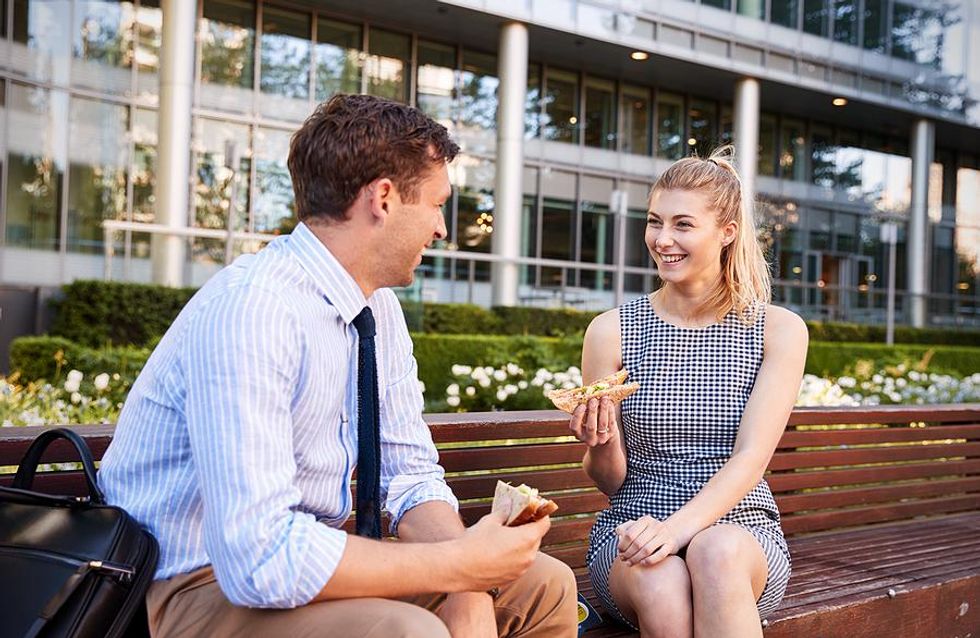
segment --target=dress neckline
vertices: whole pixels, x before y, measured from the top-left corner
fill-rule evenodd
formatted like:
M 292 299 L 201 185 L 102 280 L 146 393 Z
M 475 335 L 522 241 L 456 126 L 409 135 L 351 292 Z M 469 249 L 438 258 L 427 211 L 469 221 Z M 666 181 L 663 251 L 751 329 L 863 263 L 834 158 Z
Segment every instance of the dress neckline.
M 677 325 L 668 321 L 659 315 L 654 306 L 652 294 L 647 294 L 645 297 L 645 305 L 650 313 L 656 321 L 669 327 L 677 330 L 693 332 L 700 332 L 709 330 L 723 325 L 727 322 L 728 313 L 723 319 L 704 326 L 694 327 L 687 327 Z

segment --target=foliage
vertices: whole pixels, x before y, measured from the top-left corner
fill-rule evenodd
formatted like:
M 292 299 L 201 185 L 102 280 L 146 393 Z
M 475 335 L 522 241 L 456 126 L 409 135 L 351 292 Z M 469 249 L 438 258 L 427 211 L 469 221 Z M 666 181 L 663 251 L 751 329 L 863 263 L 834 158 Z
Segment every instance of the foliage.
M 118 399 L 123 382 L 119 374 L 100 373 L 86 378 L 80 371 L 72 369 L 66 373 L 64 381 L 56 384 L 40 381 L 21 384 L 17 374 L 7 378 L 0 377 L 0 427 L 75 424 L 112 423 L 116 421 L 123 402 Z

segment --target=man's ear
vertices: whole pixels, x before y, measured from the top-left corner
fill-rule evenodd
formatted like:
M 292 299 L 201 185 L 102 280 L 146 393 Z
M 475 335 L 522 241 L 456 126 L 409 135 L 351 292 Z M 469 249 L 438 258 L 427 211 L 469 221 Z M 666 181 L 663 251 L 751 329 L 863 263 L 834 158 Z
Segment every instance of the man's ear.
M 373 217 L 379 220 L 383 220 L 387 215 L 392 204 L 398 199 L 398 195 L 393 183 L 390 178 L 381 178 L 369 184 L 364 189 L 364 195 L 367 199 L 369 208 Z

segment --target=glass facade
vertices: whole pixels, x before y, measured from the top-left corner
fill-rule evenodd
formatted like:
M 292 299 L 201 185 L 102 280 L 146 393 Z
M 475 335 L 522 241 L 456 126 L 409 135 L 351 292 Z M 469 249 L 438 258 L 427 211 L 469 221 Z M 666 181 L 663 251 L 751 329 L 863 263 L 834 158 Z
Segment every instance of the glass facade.
M 449 129 L 464 151 L 451 170 L 455 192 L 445 208 L 450 255 L 424 259 L 426 276 L 433 281 L 490 287 L 491 264 L 467 257 L 488 255 L 494 246 L 498 55 L 424 33 L 413 33 L 345 17 L 315 3 L 277 3 L 248 0 L 200 0 L 198 14 L 189 224 L 197 228 L 273 234 L 290 233 L 296 219 L 286 160 L 290 136 L 317 103 L 338 92 L 370 93 L 416 105 Z M 11 0 L 1 21 L 8 53 L 0 70 L 0 176 L 4 245 L 26 253 L 91 257 L 89 276 L 101 276 L 106 220 L 153 222 L 162 14 L 157 0 Z M 531 148 L 548 150 L 525 159 L 519 250 L 523 257 L 564 262 L 520 266 L 521 295 L 528 303 L 606 304 L 620 285 L 626 294 L 641 294 L 657 283 L 643 239 L 647 189 L 666 162 L 734 141 L 731 96 L 719 93 L 689 94 L 671 86 L 617 78 L 531 59 L 523 127 Z M 817 120 L 768 105 L 759 122 L 760 218 L 781 301 L 801 308 L 834 307 L 838 317 L 877 321 L 888 253 L 877 238 L 882 219 L 898 221 L 904 237 L 911 198 L 911 158 L 902 132 L 849 129 L 846 119 Z M 964 63 L 957 66 L 946 10 L 907 0 L 739 0 L 711 2 L 701 4 L 780 25 L 946 72 L 971 72 Z M 975 157 L 938 150 L 930 181 L 930 284 L 933 291 L 967 299 L 976 296 L 980 274 L 980 168 Z M 228 251 L 224 239 L 192 239 L 189 266 L 215 268 L 261 244 L 239 241 Z M 146 232 L 114 233 L 115 254 L 148 261 L 151 240 Z M 899 286 L 905 282 L 904 242 L 899 255 Z M 562 145 L 577 145 L 581 152 L 562 159 Z M 619 158 L 585 149 L 600 149 L 638 157 Z M 473 293 L 453 301 L 481 301 Z

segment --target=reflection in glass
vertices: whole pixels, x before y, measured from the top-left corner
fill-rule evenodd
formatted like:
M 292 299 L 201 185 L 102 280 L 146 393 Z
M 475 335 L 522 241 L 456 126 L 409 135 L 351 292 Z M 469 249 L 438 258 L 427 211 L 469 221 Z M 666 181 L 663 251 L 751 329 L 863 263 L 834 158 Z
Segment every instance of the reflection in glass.
M 58 250 L 61 238 L 60 203 L 66 160 L 64 154 L 67 148 L 66 130 L 68 98 L 66 93 L 10 83 L 7 98 L 8 127 L 6 209 L 6 244 L 11 245 L 50 250 Z
M 461 251 L 485 253 L 491 252 L 495 205 L 493 185 L 495 176 L 494 162 L 462 155 L 458 160 L 455 184 L 457 192 L 457 215 L 455 227 L 455 237 L 451 238 Z M 474 274 L 476 281 L 489 281 L 490 273 L 490 263 L 482 261 L 473 262 Z M 471 266 L 470 261 L 458 261 L 456 276 L 464 279 L 468 278 Z
M 737 7 L 737 12 L 741 15 L 758 19 L 763 19 L 765 11 L 765 0 L 738 0 Z
M 657 100 L 657 155 L 669 159 L 679 159 L 683 156 L 686 143 L 684 139 L 683 100 L 682 96 L 659 92 Z
M 733 128 L 734 124 L 733 117 L 733 109 L 730 105 L 724 104 L 721 107 L 719 141 L 718 145 L 726 145 L 734 143 L 734 133 Z
M 459 125 L 460 135 L 464 137 L 469 148 L 476 150 L 487 150 L 495 140 L 498 78 L 496 76 L 496 58 L 488 54 L 463 50 L 462 71 L 460 76 Z
M 367 77 L 367 93 L 373 95 L 407 103 L 409 98 L 409 84 L 408 79 L 410 71 L 411 45 L 409 36 L 379 29 L 372 28 L 369 32 L 369 54 L 366 61 L 365 70 Z
M 803 0 L 803 28 L 806 33 L 824 37 L 828 36 L 828 19 L 829 15 L 828 2 L 831 0 Z
M 362 37 L 361 26 L 320 18 L 317 23 L 315 98 L 318 103 L 324 101 L 336 93 L 361 93 L 361 64 L 360 53 Z
M 133 29 L 135 14 L 133 3 L 116 0 L 76 0 L 73 15 L 73 49 L 72 80 L 74 85 L 115 93 L 125 93 L 130 89 L 131 79 L 130 69 L 133 58 Z
M 71 24 L 65 17 L 71 15 L 71 0 L 50 0 L 43 2 L 19 0 L 13 3 L 13 23 L 10 62 L 11 67 L 30 78 L 67 86 L 72 39 Z
M 308 102 L 309 94 L 311 45 L 310 38 L 311 23 L 309 14 L 289 11 L 266 5 L 263 12 L 261 44 L 260 91 L 260 110 L 262 114 L 280 119 L 300 120 L 308 116 L 309 106 Z
M 251 110 L 251 93 L 253 86 L 253 66 L 255 31 L 255 16 L 254 3 L 243 0 L 204 0 L 201 55 L 201 100 L 203 105 L 227 110 L 247 112 Z
M 585 144 L 593 147 L 609 149 L 615 149 L 616 139 L 616 101 L 614 85 L 611 81 L 588 78 L 585 83 Z
M 542 234 L 541 247 L 541 257 L 546 259 L 567 260 L 572 260 L 574 252 L 574 231 L 575 205 L 574 201 L 545 197 L 542 203 L 542 227 L 548 231 Z M 551 287 L 563 287 L 571 282 L 566 281 L 569 269 L 550 267 L 541 267 L 541 285 Z
M 860 196 L 862 191 L 862 171 L 864 151 L 860 146 L 860 134 L 857 130 L 841 129 L 839 134 L 840 138 L 836 153 L 835 186 L 846 191 L 855 198 Z
M 549 69 L 546 76 L 546 90 L 544 100 L 544 112 L 542 116 L 542 137 L 546 139 L 573 143 L 577 143 L 579 126 L 578 113 L 578 79 L 576 73 Z
M 812 134 L 811 161 L 811 176 L 813 184 L 827 188 L 832 188 L 835 184 L 836 160 L 837 147 L 833 141 L 832 132 L 828 127 L 814 126 Z
M 781 129 L 781 147 L 779 159 L 780 169 L 780 176 L 784 179 L 790 179 L 798 181 L 805 181 L 805 157 L 806 147 L 804 133 L 804 122 L 796 120 L 784 119 Z
M 846 44 L 857 45 L 858 31 L 858 25 L 857 21 L 858 9 L 857 0 L 833 0 L 833 4 L 834 40 Z
M 541 82 L 541 70 L 540 65 L 532 64 L 528 68 L 528 82 L 525 103 L 525 139 L 532 139 L 540 136 Z
M 588 201 L 582 201 L 582 208 L 580 261 L 588 263 L 603 264 L 613 264 L 614 216 L 609 213 L 608 205 L 603 203 Z M 604 290 L 612 289 L 612 271 L 579 270 L 580 286 Z
M 730 10 L 731 6 L 731 0 L 701 0 L 701 4 L 708 6 L 719 8 L 725 10 Z
M 770 19 L 772 23 L 795 29 L 798 23 L 798 14 L 799 0 L 771 0 Z
M 454 95 L 456 79 L 456 50 L 454 46 L 419 40 L 417 56 L 418 71 L 417 86 L 417 107 L 430 117 L 448 128 L 452 127 L 454 116 Z
M 813 209 L 807 211 L 809 231 L 809 248 L 816 249 L 831 250 L 832 216 L 831 211 L 820 209 Z
M 126 179 L 128 114 L 126 107 L 74 97 L 71 102 L 69 126 L 68 233 L 68 251 L 88 253 L 102 253 L 104 243 L 104 232 L 100 223 L 106 219 L 126 219 Z
M 776 176 L 777 152 L 777 128 L 775 116 L 763 113 L 760 118 L 759 131 L 758 164 L 757 169 L 758 175 L 765 176 Z
M 203 118 L 195 120 L 194 177 L 194 226 L 217 229 L 229 229 L 229 208 L 235 212 L 231 217 L 231 227 L 235 230 L 243 230 L 249 203 L 249 178 L 251 158 L 249 130 L 247 126 Z M 196 261 L 223 263 L 225 258 L 223 241 L 213 242 L 195 239 L 192 243 L 191 257 Z M 226 155 L 231 150 L 238 157 L 236 166 L 229 166 L 225 164 L 236 164 L 235 158 Z M 235 202 L 231 203 L 233 190 Z
M 868 50 L 880 53 L 885 52 L 887 38 L 886 37 L 887 0 L 864 0 L 863 43 L 863 47 Z
M 640 87 L 623 86 L 623 120 L 622 129 L 623 133 L 622 148 L 624 152 L 646 155 L 650 155 L 650 128 L 651 122 L 649 93 L 647 89 Z
M 159 57 L 162 44 L 162 11 L 159 5 L 159 0 L 143 0 L 136 12 L 135 38 L 134 49 L 134 60 L 137 70 L 137 93 L 140 97 L 155 100 L 159 94 L 159 70 L 160 62 Z
M 537 187 L 537 177 L 538 169 L 525 167 L 524 174 L 523 194 L 521 221 L 521 246 L 520 255 L 524 257 L 538 257 L 539 218 L 536 193 Z M 526 265 L 520 265 L 520 280 L 522 284 L 539 285 L 538 268 Z
M 893 16 L 891 32 L 892 48 L 892 55 L 901 59 L 912 61 L 925 65 L 938 67 L 941 63 L 944 32 L 941 13 L 901 2 L 895 2 L 893 9 Z
M 957 257 L 957 293 L 964 295 L 975 296 L 980 292 L 980 170 L 972 168 L 960 167 L 956 173 L 957 184 L 955 210 L 956 220 L 955 241 Z
M 296 211 L 291 180 L 286 163 L 289 151 L 290 131 L 258 127 L 255 132 L 255 143 L 254 158 L 256 170 L 256 189 L 254 206 L 249 230 L 258 233 L 282 234 L 290 232 L 296 224 Z
M 691 137 L 687 142 L 690 153 L 702 157 L 708 157 L 717 143 L 716 139 L 718 122 L 715 103 L 701 99 L 692 99 L 690 103 L 689 114 L 690 131 Z
M 131 174 L 131 179 L 133 186 L 133 200 L 132 221 L 146 223 L 155 222 L 155 198 L 154 194 L 157 153 L 157 132 L 158 120 L 156 111 L 136 108 L 132 131 L 134 146 L 133 164 Z M 150 245 L 150 235 L 143 233 L 132 233 L 132 254 L 137 257 L 149 257 Z

